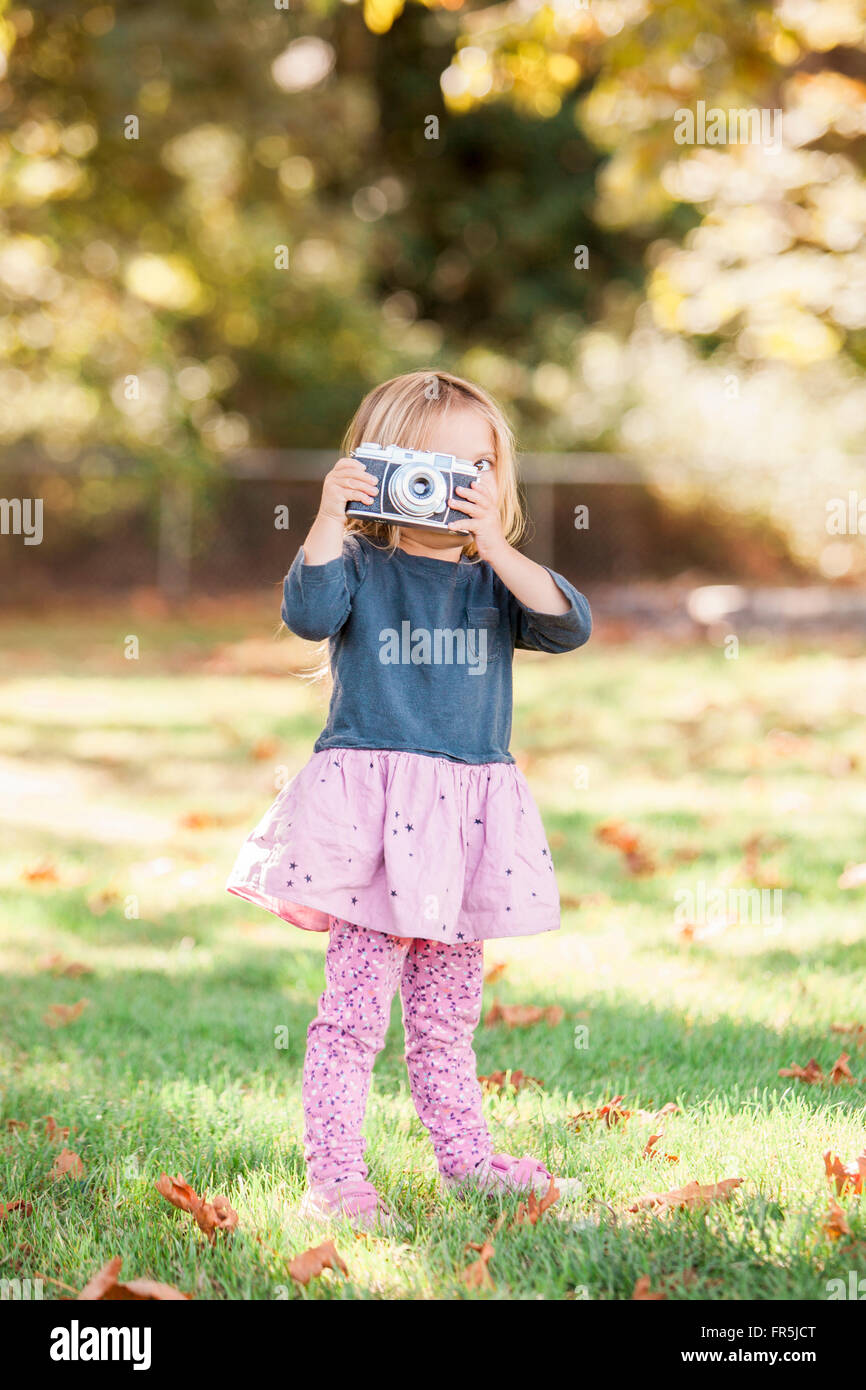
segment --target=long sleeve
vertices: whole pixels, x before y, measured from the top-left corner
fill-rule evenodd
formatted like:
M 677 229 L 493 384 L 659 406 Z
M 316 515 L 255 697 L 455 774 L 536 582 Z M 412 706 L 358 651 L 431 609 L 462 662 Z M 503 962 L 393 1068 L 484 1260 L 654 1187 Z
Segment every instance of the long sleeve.
M 284 581 L 281 614 L 284 624 L 295 634 L 308 640 L 319 640 L 336 635 L 344 625 L 350 613 L 353 598 L 366 574 L 367 559 L 357 541 L 350 537 L 344 543 L 342 555 L 324 564 L 310 565 L 305 562 L 303 546 L 298 552 Z
M 588 640 L 593 628 L 588 600 L 560 574 L 548 569 L 549 574 L 571 605 L 564 614 L 543 613 L 528 608 L 511 594 L 512 622 L 517 648 L 555 653 L 563 653 L 580 647 Z

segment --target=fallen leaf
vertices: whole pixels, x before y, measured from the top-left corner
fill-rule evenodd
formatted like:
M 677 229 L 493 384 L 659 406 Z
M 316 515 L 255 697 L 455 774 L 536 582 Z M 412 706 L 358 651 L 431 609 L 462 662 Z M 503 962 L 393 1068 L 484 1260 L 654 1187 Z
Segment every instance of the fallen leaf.
M 56 1179 L 66 1176 L 79 1180 L 85 1176 L 85 1169 L 79 1155 L 64 1147 L 56 1158 L 51 1171 L 52 1177 Z
M 682 846 L 673 850 L 671 854 L 671 860 L 676 863 L 691 863 L 701 857 L 703 849 L 693 846 Z
M 582 1122 L 602 1120 L 608 1128 L 632 1118 L 642 1121 L 650 1121 L 654 1124 L 667 1115 L 678 1112 L 678 1106 L 673 1102 L 666 1103 L 660 1110 L 653 1112 L 643 1109 L 633 1111 L 621 1107 L 624 1096 L 618 1095 L 595 1110 L 583 1111 L 568 1118 L 567 1124 L 579 1131 Z
M 825 1173 L 828 1179 L 835 1180 L 837 1195 L 849 1192 L 858 1195 L 862 1194 L 866 1177 L 866 1149 L 857 1158 L 846 1164 L 830 1150 L 824 1154 Z
M 23 869 L 20 877 L 25 881 L 34 884 L 38 883 L 55 884 L 59 882 L 59 875 L 55 865 L 50 860 L 44 860 L 31 867 Z
M 278 740 L 274 738 L 263 738 L 254 744 L 250 750 L 252 758 L 259 761 L 264 761 L 276 757 L 280 748 L 280 744 Z
M 741 1178 L 729 1178 L 713 1184 L 703 1185 L 693 1181 L 680 1188 L 663 1193 L 652 1193 L 640 1199 L 628 1208 L 629 1213 L 647 1209 L 655 1209 L 664 1210 L 700 1207 L 716 1200 L 728 1200 L 736 1188 L 745 1180 Z
M 102 916 L 120 900 L 120 892 L 115 888 L 109 887 L 90 895 L 87 899 L 88 908 L 95 916 Z
M 632 1301 L 658 1301 L 665 1300 L 667 1296 L 664 1292 L 653 1292 L 650 1287 L 651 1283 L 649 1275 L 644 1275 L 639 1277 L 635 1284 L 632 1296 Z
M 744 844 L 744 858 L 735 875 L 759 887 L 771 888 L 781 886 L 781 879 L 777 869 L 773 866 L 763 866 L 760 861 L 760 854 L 773 851 L 781 846 L 782 841 L 760 832 L 751 836 Z
M 19 1129 L 23 1129 L 27 1128 L 27 1123 L 13 1118 L 8 1118 L 5 1123 L 7 1130 L 12 1131 Z
M 210 1201 L 200 1196 L 182 1179 L 162 1173 L 156 1183 L 157 1190 L 170 1204 L 191 1215 L 210 1242 L 214 1243 L 218 1231 L 229 1233 L 237 1229 L 239 1217 L 225 1197 L 216 1196 Z
M 866 1025 L 855 1023 L 833 1023 L 831 1026 L 831 1032 L 845 1034 L 854 1034 L 858 1046 L 862 1046 L 866 1037 Z
M 628 870 L 633 876 L 650 876 L 656 872 L 656 864 L 651 853 L 645 848 L 638 831 L 622 822 L 616 821 L 607 821 L 595 827 L 595 836 L 599 841 L 621 851 Z
M 122 1263 L 122 1257 L 116 1257 L 109 1261 L 90 1279 L 85 1287 L 77 1296 L 77 1301 L 188 1301 L 192 1296 L 184 1293 L 169 1285 L 149 1280 L 134 1280 L 123 1283 L 117 1282 Z
M 188 1213 L 194 1213 L 195 1209 L 200 1206 L 202 1200 L 187 1183 L 178 1177 L 171 1177 L 163 1172 L 156 1183 L 156 1190 L 171 1204 Z
M 44 1117 L 46 1134 L 50 1141 L 55 1142 L 64 1142 L 69 1136 L 70 1130 L 68 1126 L 64 1127 L 58 1126 L 52 1114 Z
M 831 1240 L 837 1240 L 843 1235 L 850 1235 L 851 1232 L 846 1220 L 845 1215 L 838 1203 L 831 1199 L 827 1213 L 821 1227 Z
M 661 1158 L 670 1163 L 675 1163 L 679 1162 L 678 1156 L 667 1154 L 655 1149 L 656 1143 L 663 1137 L 663 1133 L 657 1133 L 650 1136 L 642 1152 L 642 1157 L 656 1157 Z
M 842 1052 L 834 1064 L 830 1074 L 830 1080 L 832 1084 L 839 1084 L 843 1082 L 854 1082 L 855 1079 L 852 1074 L 848 1065 L 849 1055 L 847 1052 Z
M 497 962 L 490 966 L 484 973 L 484 981 L 489 984 L 499 978 L 507 970 L 507 962 Z
M 816 1059 L 811 1058 L 805 1068 L 795 1064 L 788 1068 L 779 1069 L 779 1077 L 790 1077 L 801 1080 L 808 1084 L 817 1084 L 825 1079 L 821 1068 Z
M 325 1269 L 333 1269 L 348 1277 L 348 1268 L 336 1250 L 333 1241 L 328 1240 L 297 1255 L 289 1262 L 288 1271 L 293 1280 L 304 1285 L 308 1284 L 312 1278 L 318 1277 Z
M 47 1014 L 43 1015 L 43 1022 L 53 1028 L 66 1026 L 80 1016 L 89 1001 L 85 998 L 72 1005 L 58 1004 L 52 1004 Z
M 508 1072 L 502 1071 L 494 1072 L 487 1076 L 479 1076 L 478 1080 L 487 1091 L 501 1092 L 513 1087 L 516 1093 L 527 1086 L 535 1086 L 544 1090 L 543 1082 L 537 1078 L 526 1074 L 521 1069 Z
M 502 1020 L 509 1028 L 530 1026 L 543 1021 L 552 1027 L 561 1023 L 564 1017 L 564 1010 L 559 1006 L 502 1005 L 495 999 L 485 1019 L 485 1026 L 490 1027 Z
M 555 1185 L 555 1181 L 552 1176 L 546 1193 L 539 1199 L 534 1191 L 530 1192 L 527 1204 L 521 1202 L 518 1207 L 514 1225 L 527 1224 L 536 1225 L 545 1211 L 555 1204 L 561 1194 Z
M 32 1203 L 19 1198 L 7 1203 L 0 1202 L 0 1221 L 6 1220 L 8 1216 L 16 1212 L 20 1212 L 24 1216 L 28 1216 L 32 1214 Z
M 479 1258 L 468 1265 L 460 1274 L 461 1281 L 469 1288 L 479 1288 L 493 1290 L 495 1286 L 489 1271 L 489 1262 L 496 1250 L 491 1241 L 486 1241 L 482 1244 L 471 1243 L 467 1244 L 466 1249 L 478 1252 Z
M 196 1223 L 213 1244 L 218 1231 L 229 1233 L 237 1228 L 239 1219 L 238 1214 L 230 1205 L 225 1197 L 215 1196 L 211 1202 L 202 1201 L 199 1206 L 193 1213 Z
M 226 824 L 226 818 L 209 812 L 194 812 L 187 813 L 180 817 L 178 823 L 181 828 L 192 830 L 200 830 L 214 828 Z

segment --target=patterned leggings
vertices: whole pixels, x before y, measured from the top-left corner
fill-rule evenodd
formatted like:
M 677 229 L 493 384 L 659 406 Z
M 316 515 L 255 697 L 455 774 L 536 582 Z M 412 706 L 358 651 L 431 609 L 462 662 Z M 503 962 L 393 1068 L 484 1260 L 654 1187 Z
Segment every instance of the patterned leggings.
M 418 1115 L 430 1133 L 441 1173 L 450 1177 L 461 1177 L 490 1155 L 492 1146 L 482 1113 L 482 1095 L 471 1038 L 480 1018 L 483 980 L 482 942 L 448 945 L 424 939 L 391 936 L 332 918 L 325 967 L 325 990 L 320 999 L 317 1016 L 309 1026 L 303 1078 L 304 1133 L 305 1155 L 311 1184 L 366 1177 L 362 1126 L 375 1058 L 384 1043 L 393 996 L 400 987 L 410 1085 Z

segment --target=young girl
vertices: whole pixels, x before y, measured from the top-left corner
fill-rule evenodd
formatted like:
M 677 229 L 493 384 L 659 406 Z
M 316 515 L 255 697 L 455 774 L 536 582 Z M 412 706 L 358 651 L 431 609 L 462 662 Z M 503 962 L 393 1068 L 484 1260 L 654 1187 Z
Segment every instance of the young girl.
M 373 500 L 378 483 L 359 461 L 343 456 L 325 479 L 319 512 L 284 582 L 282 621 L 303 639 L 328 639 L 333 683 L 328 719 L 309 762 L 280 793 L 240 852 L 227 889 L 308 930 L 329 931 L 324 992 L 308 1032 L 303 1081 L 308 1214 L 347 1216 L 358 1226 L 389 1219 L 367 1174 L 362 1126 L 375 1056 L 383 1047 L 394 992 L 401 993 L 410 1086 L 419 1117 L 429 1130 L 443 1182 L 519 1192 L 547 1190 L 551 1176 L 538 1160 L 491 1153 L 472 1043 L 482 1000 L 482 941 L 559 929 L 559 896 L 539 811 L 510 753 L 513 648 L 565 653 L 587 642 L 592 627 L 587 601 L 568 581 L 512 548 L 522 529 L 512 436 L 502 413 L 484 390 L 447 372 L 413 372 L 382 384 L 364 399 L 343 441 L 346 455 L 366 441 L 434 451 L 489 466 L 469 488 L 457 487 L 449 505 L 466 516 L 447 530 L 400 526 L 346 515 L 347 502 Z

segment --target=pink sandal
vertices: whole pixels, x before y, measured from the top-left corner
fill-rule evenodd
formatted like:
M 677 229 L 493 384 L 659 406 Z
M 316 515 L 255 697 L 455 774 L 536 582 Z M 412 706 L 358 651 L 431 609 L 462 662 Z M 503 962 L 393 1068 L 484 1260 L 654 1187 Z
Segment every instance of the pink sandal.
M 469 1173 L 460 1177 L 443 1177 L 442 1182 L 450 1188 L 475 1187 L 490 1192 L 527 1194 L 533 1192 L 538 1196 L 546 1195 L 552 1179 L 561 1197 L 565 1198 L 578 1195 L 582 1190 L 581 1180 L 553 1177 L 543 1164 L 528 1156 L 519 1159 L 508 1154 L 493 1154 Z
M 311 1184 L 307 1190 L 297 1211 L 300 1216 L 317 1220 L 346 1219 L 356 1230 L 369 1230 L 379 1227 L 384 1229 L 393 1225 L 393 1216 L 371 1183 L 360 1179 Z

